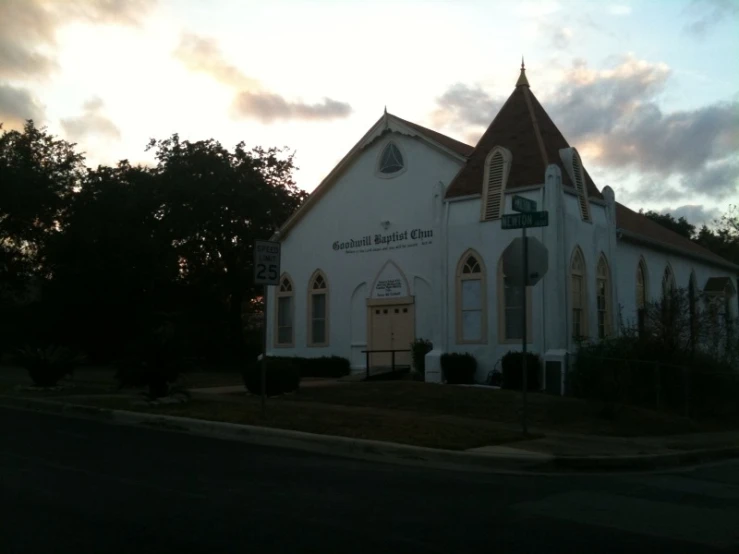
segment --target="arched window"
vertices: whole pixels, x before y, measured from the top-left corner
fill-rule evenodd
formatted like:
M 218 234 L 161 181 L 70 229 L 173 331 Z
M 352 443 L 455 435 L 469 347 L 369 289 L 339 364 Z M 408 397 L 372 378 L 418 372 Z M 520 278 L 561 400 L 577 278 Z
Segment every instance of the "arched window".
M 497 145 L 488 155 L 485 162 L 485 166 L 483 188 L 481 211 L 481 219 L 484 221 L 499 219 L 503 210 L 504 197 L 506 185 L 512 158 L 510 151 Z
M 523 291 L 520 285 L 512 283 L 505 275 L 503 267 L 503 260 L 501 255 L 498 265 L 497 278 L 498 276 L 497 288 L 498 294 L 497 298 L 498 316 L 498 338 L 500 343 L 520 343 L 523 335 Z M 532 342 L 532 314 L 531 287 L 526 287 L 526 304 L 527 342 Z
M 674 275 L 670 266 L 668 265 L 665 269 L 663 274 L 662 283 L 662 293 L 664 298 L 669 298 L 670 294 L 674 291 L 675 287 L 675 282 Z
M 673 305 L 673 297 L 675 290 L 675 282 L 674 275 L 670 266 L 668 264 L 663 273 L 662 281 L 661 285 L 662 289 L 662 309 L 663 325 L 670 325 L 670 320 L 674 314 L 672 309 Z
M 597 265 L 596 278 L 597 311 L 598 323 L 598 338 L 602 339 L 610 335 L 611 329 L 611 302 L 610 279 L 610 270 L 605 255 L 601 254 Z
M 570 269 L 571 290 L 572 330 L 572 335 L 574 339 L 587 337 L 587 302 L 586 279 L 586 269 L 583 255 L 579 247 L 576 247 L 572 255 Z
M 328 337 L 328 285 L 324 274 L 318 269 L 313 275 L 309 281 L 308 300 L 308 346 L 327 346 L 329 342 Z
M 640 336 L 643 336 L 645 328 L 646 318 L 646 312 L 648 301 L 648 286 L 647 269 L 645 260 L 641 258 L 637 267 L 636 282 L 636 297 L 637 319 L 638 331 Z
M 688 293 L 690 333 L 690 341 L 691 351 L 695 348 L 697 335 L 697 298 L 698 294 L 696 277 L 694 272 L 691 272 L 688 287 Z
M 665 268 L 662 279 L 662 297 L 666 304 L 670 304 L 671 298 L 675 290 L 675 279 L 671 268 L 668 264 Z
M 290 347 L 294 345 L 294 289 L 292 281 L 288 274 L 283 274 L 280 279 L 280 283 L 277 289 L 275 346 L 280 347 Z
M 396 144 L 390 141 L 381 152 L 378 169 L 380 173 L 386 176 L 396 174 L 404 169 L 404 161 L 400 150 Z
M 469 250 L 461 258 L 457 268 L 457 343 L 486 343 L 487 320 L 486 307 L 486 271 L 481 257 L 477 252 Z

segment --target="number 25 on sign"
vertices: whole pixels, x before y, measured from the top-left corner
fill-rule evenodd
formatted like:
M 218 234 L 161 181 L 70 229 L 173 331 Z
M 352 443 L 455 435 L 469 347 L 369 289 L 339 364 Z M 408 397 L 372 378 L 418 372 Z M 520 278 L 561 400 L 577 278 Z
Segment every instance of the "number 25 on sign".
M 256 240 L 254 244 L 254 283 L 264 285 L 277 285 L 279 282 L 280 268 L 280 242 Z

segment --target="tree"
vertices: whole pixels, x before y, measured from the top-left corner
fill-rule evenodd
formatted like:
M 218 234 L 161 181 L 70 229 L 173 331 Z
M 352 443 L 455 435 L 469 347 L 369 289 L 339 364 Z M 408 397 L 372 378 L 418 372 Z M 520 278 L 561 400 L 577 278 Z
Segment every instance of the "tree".
M 689 239 L 693 239 L 695 232 L 695 226 L 691 224 L 682 216 L 676 219 L 669 213 L 661 214 L 652 210 L 645 212 L 640 211 L 643 215 L 665 227 Z
M 67 203 L 79 181 L 79 176 L 83 166 L 83 156 L 75 152 L 73 144 L 55 138 L 43 129 L 38 129 L 30 119 L 21 131 L 2 131 L 0 135 L 0 314 L 0 355 L 6 347 L 18 348 L 20 342 L 32 338 L 35 333 L 34 318 L 26 307 L 37 294 L 39 283 L 45 276 L 43 262 L 45 248 L 50 238 L 59 233 L 63 226 Z
M 155 325 L 153 314 L 169 308 L 174 302 L 168 302 L 178 271 L 176 254 L 160 224 L 155 175 L 149 170 L 123 161 L 116 167 L 101 166 L 84 174 L 79 190 L 70 198 L 63 231 L 48 242 L 45 266 L 50 278 L 45 288 L 45 303 L 49 333 L 86 350 L 93 358 L 101 361 L 119 354 L 130 342 L 138 340 L 140 334 Z
M 78 184 L 83 165 L 83 156 L 75 152 L 74 145 L 54 137 L 42 129 L 36 128 L 32 120 L 28 120 L 22 131 L 3 131 L 0 137 L 0 287 L 11 287 L 17 291 L 27 286 L 29 277 L 40 270 L 40 258 L 46 240 L 61 229 L 68 199 Z
M 735 206 L 730 206 L 727 212 L 722 215 L 718 220 L 714 221 L 714 230 L 703 224 L 694 241 L 727 260 L 739 265 L 739 217 Z
M 280 149 L 255 148 L 249 151 L 240 142 L 231 153 L 215 140 L 183 141 L 175 134 L 168 139 L 150 142 L 148 149 L 154 149 L 158 165 L 153 171 L 158 181 L 159 214 L 165 231 L 169 236 L 179 261 L 179 281 L 210 293 L 228 306 L 228 323 L 230 343 L 235 350 L 241 348 L 243 332 L 242 312 L 244 303 L 258 296 L 261 290 L 252 283 L 253 240 L 269 238 L 273 233 L 301 203 L 307 195 L 296 186 L 292 176 L 294 169 L 293 156 Z

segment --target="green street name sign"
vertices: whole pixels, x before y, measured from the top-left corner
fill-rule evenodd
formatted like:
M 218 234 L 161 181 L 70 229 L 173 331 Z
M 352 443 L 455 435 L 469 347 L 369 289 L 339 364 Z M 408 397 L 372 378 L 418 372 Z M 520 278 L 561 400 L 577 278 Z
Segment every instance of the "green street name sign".
M 536 212 L 537 208 L 536 202 L 521 196 L 514 195 L 512 199 L 512 207 L 514 211 L 527 213 Z
M 502 229 L 516 229 L 536 227 L 543 227 L 548 226 L 548 211 L 541 211 L 537 212 L 502 215 L 501 221 Z

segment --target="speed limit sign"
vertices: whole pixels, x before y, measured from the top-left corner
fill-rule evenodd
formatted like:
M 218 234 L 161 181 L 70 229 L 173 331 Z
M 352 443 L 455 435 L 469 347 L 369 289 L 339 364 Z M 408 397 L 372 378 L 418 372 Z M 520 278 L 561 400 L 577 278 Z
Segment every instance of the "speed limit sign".
M 271 241 L 256 240 L 254 246 L 254 283 L 265 285 L 278 285 L 280 273 L 280 243 Z

